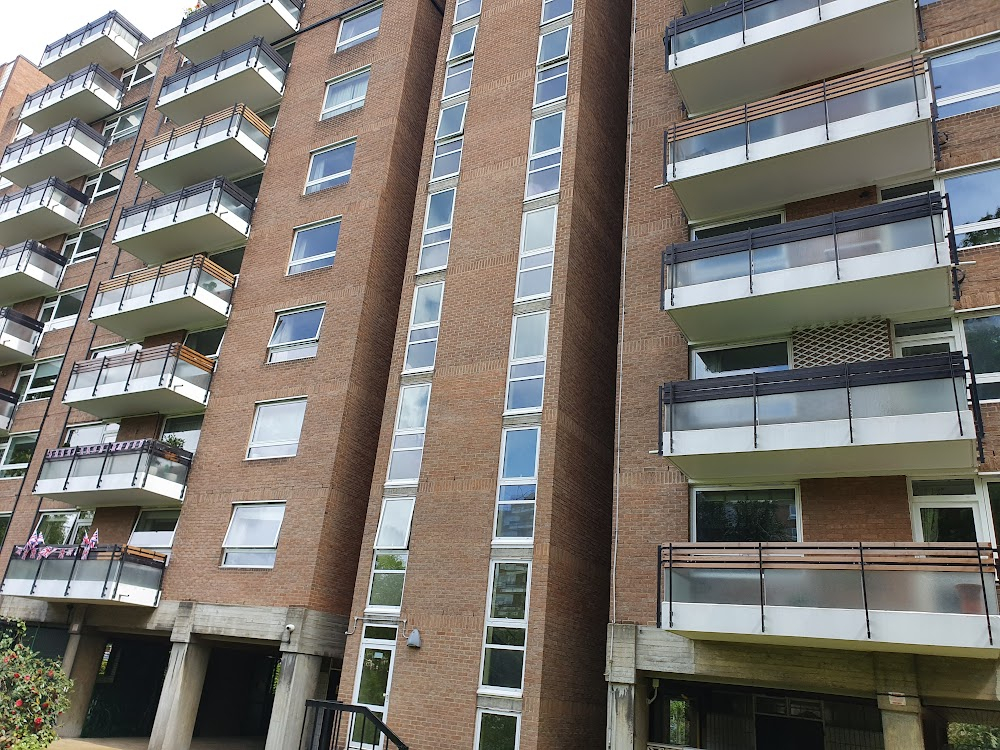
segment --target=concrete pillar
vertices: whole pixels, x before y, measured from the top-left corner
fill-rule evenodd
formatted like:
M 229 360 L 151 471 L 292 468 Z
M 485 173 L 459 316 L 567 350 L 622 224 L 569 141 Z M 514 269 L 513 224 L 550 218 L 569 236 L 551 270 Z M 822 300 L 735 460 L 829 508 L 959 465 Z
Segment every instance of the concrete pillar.
M 190 746 L 211 650 L 209 646 L 195 641 L 173 643 L 148 747 L 151 750 L 187 750 Z
M 322 657 L 308 654 L 285 652 L 282 656 L 280 676 L 276 691 L 264 750 L 295 750 L 300 744 L 305 714 L 305 701 L 318 697 L 319 683 Z
M 923 732 L 922 707 L 918 692 L 915 658 L 910 654 L 873 654 L 878 704 L 881 712 L 885 750 L 922 750 L 925 746 Z
M 645 702 L 645 681 L 638 677 L 636 671 L 636 642 L 638 631 L 635 625 L 609 625 L 608 630 L 606 676 L 608 682 L 607 727 L 606 746 L 608 750 L 645 750 L 648 719 Z
M 919 699 L 909 698 L 905 707 L 899 707 L 907 710 L 896 710 L 895 706 L 888 707 L 883 705 L 883 700 L 880 696 L 879 703 L 881 712 L 885 750 L 920 750 L 925 747 L 920 703 Z
M 85 635 L 79 632 L 71 633 L 62 665 L 63 671 L 75 681 L 70 696 L 68 709 L 63 716 L 63 722 L 58 734 L 65 738 L 80 738 L 89 708 L 97 676 L 103 656 L 106 639 L 99 635 Z

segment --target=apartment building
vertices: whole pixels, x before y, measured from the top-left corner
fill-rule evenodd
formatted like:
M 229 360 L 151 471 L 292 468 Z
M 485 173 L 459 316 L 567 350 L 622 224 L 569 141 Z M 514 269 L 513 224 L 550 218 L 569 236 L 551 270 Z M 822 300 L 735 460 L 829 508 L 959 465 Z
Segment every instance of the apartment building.
M 749 1 L 711 7 L 710 1 L 637 2 L 621 335 L 611 610 L 607 640 L 608 748 L 950 749 L 962 724 L 1000 726 L 997 661 L 1000 650 L 994 555 L 1000 524 L 996 453 L 1000 298 L 996 269 L 1000 188 L 1000 20 L 994 3 L 971 0 Z

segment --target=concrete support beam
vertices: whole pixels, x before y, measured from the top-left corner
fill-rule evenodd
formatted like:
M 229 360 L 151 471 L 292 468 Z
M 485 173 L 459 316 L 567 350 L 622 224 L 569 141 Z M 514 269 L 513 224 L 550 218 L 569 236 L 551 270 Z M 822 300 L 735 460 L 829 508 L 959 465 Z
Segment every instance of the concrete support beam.
M 59 730 L 59 736 L 66 738 L 77 738 L 81 735 L 90 704 L 96 680 L 107 640 L 99 635 L 86 635 L 76 632 L 70 635 L 62 666 L 65 673 L 73 679 L 74 685 L 70 694 L 69 708 L 63 716 L 63 723 Z
M 299 747 L 305 713 L 305 700 L 318 697 L 319 683 L 322 657 L 308 654 L 285 652 L 282 656 L 280 678 L 276 689 L 274 703 L 264 750 L 294 750 Z
M 874 665 L 878 704 L 881 712 L 885 750 L 922 750 L 924 746 L 922 707 L 918 689 L 916 659 L 911 654 L 874 654 Z
M 159 701 L 149 744 L 149 750 L 188 750 L 190 746 L 211 650 L 209 646 L 195 641 L 173 643 L 165 679 Z

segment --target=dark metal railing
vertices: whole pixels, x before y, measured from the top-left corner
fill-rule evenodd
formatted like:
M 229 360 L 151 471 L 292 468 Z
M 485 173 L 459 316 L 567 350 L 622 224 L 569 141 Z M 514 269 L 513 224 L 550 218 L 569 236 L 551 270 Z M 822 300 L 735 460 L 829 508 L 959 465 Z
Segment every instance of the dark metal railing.
M 55 144 L 66 145 L 73 141 L 78 135 L 93 142 L 100 152 L 98 162 L 102 157 L 107 144 L 107 139 L 78 118 L 74 118 L 63 124 L 25 138 L 15 141 L 6 147 L 0 160 L 0 165 L 9 166 L 9 162 L 20 163 L 26 155 L 30 155 L 34 152 L 40 152 L 48 146 Z
M 872 242 L 869 248 L 842 248 L 837 235 L 877 227 L 883 227 L 926 218 L 930 224 L 926 239 L 933 243 L 935 250 L 935 263 L 940 265 L 939 242 L 947 242 L 948 258 L 954 270 L 959 264 L 957 244 L 949 221 L 946 229 L 938 224 L 949 210 L 948 198 L 933 192 L 821 216 L 671 245 L 662 253 L 661 274 L 661 309 L 674 305 L 676 288 L 682 284 L 678 274 L 682 265 L 717 257 L 743 254 L 747 264 L 735 264 L 722 276 L 712 276 L 711 281 L 747 276 L 749 293 L 753 294 L 755 274 L 833 260 L 837 279 L 841 278 L 841 262 L 845 257 L 855 257 L 904 248 L 883 247 L 881 242 Z M 811 261 L 784 256 L 786 266 L 758 268 L 754 258 L 755 251 L 778 247 L 821 237 L 831 237 L 828 253 Z M 960 298 L 960 290 L 953 273 L 953 291 L 956 300 Z
M 91 389 L 90 397 L 95 397 L 101 385 L 120 384 L 123 393 L 128 392 L 134 380 L 146 380 L 156 378 L 155 387 L 173 389 L 178 378 L 204 389 L 206 402 L 216 363 L 201 354 L 178 343 L 173 343 L 119 355 L 90 359 L 74 363 L 66 392 L 84 388 Z
M 4 327 L 7 321 L 23 326 L 28 329 L 37 333 L 41 333 L 44 329 L 44 324 L 36 319 L 9 307 L 2 307 L 0 310 L 0 327 Z
M 10 212 L 16 214 L 20 212 L 24 206 L 36 201 L 41 203 L 52 197 L 57 191 L 80 204 L 78 207 L 67 206 L 76 210 L 81 214 L 77 221 L 81 218 L 84 207 L 88 204 L 89 200 L 85 194 L 78 190 L 69 186 L 65 181 L 55 177 L 51 177 L 46 180 L 30 186 L 19 192 L 5 195 L 0 198 L 0 215 Z
M 164 79 L 160 94 L 160 99 L 179 90 L 187 91 L 190 84 L 212 75 L 214 80 L 227 68 L 239 65 L 247 67 L 255 67 L 265 57 L 265 64 L 270 63 L 277 67 L 283 82 L 284 73 L 288 70 L 288 62 L 260 37 L 257 37 L 238 47 L 228 50 L 205 62 L 183 68 L 176 73 Z M 214 70 L 214 74 L 209 72 Z
M 871 610 L 934 612 L 985 616 L 989 643 L 994 644 L 990 614 L 997 614 L 995 579 L 996 550 L 987 543 L 893 543 L 841 542 L 804 544 L 795 542 L 700 542 L 667 544 L 658 546 L 657 603 L 657 627 L 663 627 L 661 602 L 667 604 L 667 628 L 674 628 L 674 604 L 694 600 L 698 603 L 756 605 L 760 608 L 761 632 L 767 633 L 766 606 L 798 606 L 814 608 L 864 609 L 868 639 L 872 639 Z M 728 582 L 714 587 L 708 580 L 716 570 Z M 803 571 L 806 575 L 782 580 L 782 571 Z M 906 579 L 905 573 L 924 574 L 917 579 Z M 681 583 L 689 585 L 686 595 L 680 588 Z M 703 587 L 694 580 L 701 572 Z M 896 576 L 885 580 L 884 573 Z
M 31 108 L 43 106 L 49 100 L 63 98 L 68 91 L 85 86 L 100 79 L 99 86 L 114 93 L 119 102 L 124 92 L 124 85 L 122 81 L 109 73 L 96 63 L 91 65 L 48 85 L 42 89 L 27 96 L 21 109 L 20 117 L 24 117 Z
M 132 227 L 140 223 L 137 217 L 141 217 L 142 231 L 150 218 L 158 218 L 169 213 L 159 210 L 174 204 L 171 221 L 176 221 L 181 207 L 190 208 L 188 199 L 205 192 L 205 213 L 218 212 L 223 206 L 226 197 L 238 213 L 242 207 L 243 218 L 249 223 L 256 200 L 222 176 L 151 200 L 145 203 L 130 206 L 122 210 L 116 232 L 116 241 L 122 230 Z
M 109 468 L 109 462 L 114 458 L 126 455 L 136 455 L 131 483 L 132 488 L 145 486 L 147 476 L 151 474 L 159 476 L 160 472 L 153 465 L 153 459 L 162 459 L 167 463 L 182 467 L 184 476 L 174 481 L 186 485 L 187 471 L 192 463 L 193 453 L 153 439 L 142 439 L 131 441 L 53 449 L 47 450 L 39 470 L 34 491 L 38 492 L 38 481 L 63 478 L 62 492 L 67 490 L 71 478 L 96 477 L 95 489 L 100 489 L 102 479 Z M 101 458 L 101 463 L 96 473 L 80 472 L 74 475 L 74 468 L 80 461 Z
M 261 138 L 254 138 L 267 152 L 272 129 L 251 110 L 241 103 L 227 110 L 205 116 L 200 120 L 179 128 L 174 128 L 153 139 L 144 142 L 140 151 L 139 165 L 146 166 L 142 163 L 153 157 L 168 160 L 172 148 L 186 145 L 196 150 L 202 138 L 225 131 L 227 137 L 239 134 L 244 123 L 248 124 L 260 134 Z
M 95 309 L 117 302 L 118 311 L 123 310 L 126 302 L 145 297 L 148 288 L 148 305 L 156 302 L 156 294 L 166 290 L 173 290 L 180 286 L 176 277 L 183 275 L 183 295 L 194 294 L 201 287 L 223 300 L 231 307 L 231 295 L 236 282 L 236 276 L 201 254 L 189 258 L 116 276 L 99 284 L 93 307 Z
M 61 56 L 68 49 L 79 45 L 96 36 L 109 33 L 115 24 L 119 25 L 126 33 L 132 37 L 131 43 L 136 47 L 150 40 L 116 11 L 112 11 L 102 17 L 63 37 L 59 40 L 46 46 L 40 63 L 43 67 L 50 59 Z
M 971 406 L 975 430 L 970 437 L 976 439 L 980 462 L 984 461 L 983 442 L 985 434 L 974 371 L 968 358 L 960 351 L 844 364 L 766 372 L 667 383 L 659 387 L 659 453 L 674 453 L 674 434 L 687 428 L 676 426 L 675 407 L 689 404 L 730 399 L 752 399 L 752 412 L 738 413 L 734 405 L 726 427 L 737 426 L 753 427 L 753 447 L 758 448 L 759 427 L 763 424 L 782 424 L 779 418 L 762 420 L 760 398 L 781 394 L 793 394 L 837 389 L 846 391 L 845 411 L 839 418 L 848 420 L 850 443 L 854 443 L 854 421 L 857 417 L 853 404 L 852 390 L 866 386 L 939 380 L 951 382 L 950 396 L 958 423 L 959 435 L 966 436 L 961 416 Z M 960 378 L 966 382 L 966 392 L 960 394 L 956 382 Z M 785 421 L 811 421 L 799 419 Z
M 23 271 L 30 265 L 36 256 L 48 263 L 54 264 L 55 268 L 49 269 L 53 274 L 58 275 L 67 262 L 67 258 L 61 254 L 49 248 L 36 240 L 28 240 L 22 243 L 4 248 L 0 252 L 0 272 L 9 270 L 12 266 L 16 271 Z
M 409 750 L 407 745 L 368 707 L 342 703 L 334 701 L 306 700 L 306 716 L 303 724 L 302 747 L 306 750 L 381 750 L 383 737 L 397 750 Z
M 223 0 L 194 11 L 183 19 L 180 25 L 178 33 L 178 40 L 191 33 L 199 25 L 203 32 L 210 23 L 227 15 L 234 18 L 238 10 L 252 3 L 259 2 L 261 0 Z M 293 12 L 297 19 L 304 6 L 303 0 L 264 0 L 264 3 L 278 2 Z

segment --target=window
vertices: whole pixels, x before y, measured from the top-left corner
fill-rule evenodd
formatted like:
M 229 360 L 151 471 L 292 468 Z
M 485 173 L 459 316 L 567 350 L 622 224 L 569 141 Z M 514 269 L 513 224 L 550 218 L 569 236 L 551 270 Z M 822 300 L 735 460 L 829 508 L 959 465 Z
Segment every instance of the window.
M 392 499 L 383 499 L 383 506 L 375 543 L 374 561 L 368 603 L 368 609 L 383 609 L 398 610 L 401 605 L 407 561 L 407 555 L 414 498 Z
M 537 61 L 538 69 L 536 76 L 534 107 L 564 98 L 567 94 L 568 78 L 568 60 L 571 28 L 565 27 L 541 36 Z
M 1000 105 L 1000 39 L 932 58 L 930 63 L 936 94 L 938 118 L 942 119 L 977 110 Z
M 122 82 L 127 90 L 154 77 L 157 71 L 160 60 L 160 54 L 147 60 L 138 63 L 134 66 L 126 70 L 122 75 Z
M 404 372 L 432 370 L 435 362 L 444 286 L 444 282 L 416 286 L 412 309 L 404 367 Z
M 456 139 L 439 143 L 435 147 L 431 175 L 432 181 L 454 176 L 458 174 L 460 169 L 464 138 L 460 137 Z
M 506 412 L 520 412 L 540 410 L 542 406 L 546 361 L 547 334 L 549 315 L 548 310 L 537 313 L 515 316 L 513 320 L 507 391 Z
M 477 37 L 478 26 L 473 26 L 452 35 L 446 62 L 451 62 L 474 54 L 476 37 Z
M 128 545 L 168 554 L 172 546 L 176 526 L 179 516 L 179 510 L 141 510 L 129 540 Z
M 366 68 L 335 79 L 327 84 L 321 120 L 328 119 L 347 112 L 361 108 L 365 102 L 370 75 L 370 68 Z
M 330 266 L 334 264 L 341 226 L 341 218 L 336 218 L 319 224 L 295 230 L 291 258 L 289 263 L 288 276 Z
M 955 351 L 959 349 L 957 344 L 952 322 L 950 318 L 899 323 L 894 324 L 894 355 L 898 357 L 904 357 Z
M 109 145 L 135 135 L 139 130 L 145 111 L 145 102 L 126 110 L 105 121 L 102 134 L 107 139 Z
M 691 351 L 691 379 L 700 379 L 745 374 L 756 372 L 769 372 L 790 369 L 789 343 L 785 341 L 709 349 L 696 349 Z
M 274 568 L 277 543 L 285 509 L 285 503 L 261 504 L 234 505 L 232 518 L 223 543 L 223 567 L 258 568 Z
M 320 329 L 324 315 L 325 306 L 311 307 L 277 314 L 274 328 L 268 346 L 268 363 L 296 360 L 313 357 L 317 354 Z
M 523 217 L 520 254 L 516 286 L 515 301 L 521 301 L 549 296 L 551 292 L 557 212 L 557 205 L 539 210 L 525 213 Z
M 123 163 L 112 168 L 88 177 L 84 184 L 83 191 L 91 201 L 115 192 L 119 189 L 126 173 L 127 164 Z
M 418 481 L 422 459 L 431 384 L 412 385 L 401 388 L 388 472 L 388 483 L 403 484 L 412 484 Z
M 491 571 L 481 686 L 492 692 L 519 694 L 522 688 L 525 655 L 528 602 L 528 584 L 530 576 L 530 564 L 526 562 L 493 562 Z
M 563 126 L 564 113 L 558 112 L 551 115 L 533 120 L 531 128 L 531 133 L 526 190 L 526 200 L 558 192 L 561 172 Z
M 504 429 L 502 438 L 496 522 L 494 540 L 500 542 L 528 543 L 533 537 L 540 427 Z
M 225 327 L 220 327 L 196 332 L 189 332 L 185 337 L 184 346 L 194 350 L 205 356 L 213 359 L 218 357 L 219 353 L 226 329 Z
M 478 15 L 481 11 L 482 0 L 457 0 L 454 23 L 458 23 Z
M 982 317 L 970 318 L 963 321 L 966 349 L 975 372 L 977 380 L 979 397 L 983 400 L 1000 400 L 1000 314 Z
M 25 476 L 37 443 L 38 433 L 28 433 L 19 435 L 12 435 L 0 444 L 0 478 L 16 478 Z
M 694 501 L 693 518 L 694 542 L 795 542 L 801 539 L 796 488 L 755 488 L 693 489 Z
M 255 415 L 247 458 L 253 459 L 296 456 L 306 407 L 306 399 L 297 399 L 273 402 L 257 403 L 255 411 Z
M 465 60 L 449 63 L 446 69 L 442 100 L 470 91 L 471 86 L 472 75 L 473 67 L 473 61 L 471 58 Z
M 880 194 L 880 200 L 883 202 L 936 191 L 936 187 L 933 180 L 926 180 L 920 182 L 912 183 L 881 189 Z
M 335 51 L 340 52 L 377 36 L 383 9 L 380 5 L 375 7 L 365 9 L 356 14 L 344 18 L 341 22 Z
M 20 370 L 15 383 L 15 391 L 22 402 L 50 398 L 54 390 L 62 363 L 62 357 L 23 365 Z
M 542 0 L 542 12 L 541 21 L 543 24 L 573 12 L 573 0 Z
M 44 330 L 49 331 L 69 327 L 74 325 L 81 310 L 86 292 L 86 286 L 63 293 L 55 297 L 47 298 L 43 301 L 38 320 L 45 326 Z
M 6 534 L 9 528 L 12 516 L 10 513 L 0 514 L 0 545 L 6 540 Z
M 142 349 L 142 343 L 125 343 L 93 348 L 90 352 L 90 359 L 96 359 L 121 355 L 128 354 Z
M 478 715 L 475 744 L 476 750 L 518 750 L 519 744 L 520 716 L 516 714 L 479 710 Z
M 691 235 L 691 240 L 702 240 L 774 225 L 781 224 L 784 216 L 780 213 L 756 217 L 692 228 Z
M 93 524 L 94 510 L 86 511 L 62 511 L 42 513 L 34 530 L 34 534 L 40 534 L 46 544 L 55 546 L 66 545 L 76 545 L 81 543 L 84 535 Z
M 467 106 L 467 102 L 461 102 L 461 103 L 442 109 L 439 118 L 439 122 L 435 137 L 436 141 L 460 135 L 464 132 L 464 123 Z
M 330 188 L 346 184 L 350 177 L 356 144 L 355 140 L 346 143 L 335 145 L 315 153 L 311 157 L 309 172 L 304 194 L 309 194 Z
M 115 443 L 120 425 L 116 422 L 79 425 L 67 428 L 62 447 L 72 447 Z
M 944 191 L 948 193 L 956 242 L 959 248 L 964 248 L 1000 242 L 1000 167 L 944 179 Z
M 914 541 L 952 543 L 984 541 L 989 539 L 984 522 L 984 515 L 975 479 L 960 479 L 912 480 L 910 504 Z
M 354 690 L 354 703 L 369 709 L 380 719 L 384 719 L 387 707 L 392 675 L 397 628 L 388 626 L 369 625 L 364 627 L 360 647 L 359 660 Z M 353 721 L 351 731 L 351 747 L 370 747 L 375 748 L 381 746 L 381 736 L 370 722 Z
M 161 434 L 161 440 L 187 451 L 196 452 L 199 441 L 204 419 L 204 415 L 192 415 L 188 416 L 169 417 L 165 420 Z
M 452 223 L 455 199 L 455 188 L 434 193 L 429 196 L 418 266 L 418 273 L 446 268 L 448 259 L 452 229 Z
M 69 235 L 65 239 L 61 253 L 67 258 L 69 263 L 73 263 L 96 256 L 99 252 L 108 225 L 104 223 L 83 230 L 77 233 Z

